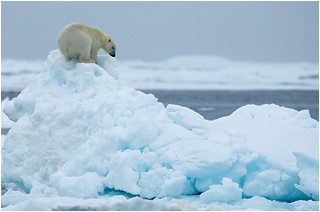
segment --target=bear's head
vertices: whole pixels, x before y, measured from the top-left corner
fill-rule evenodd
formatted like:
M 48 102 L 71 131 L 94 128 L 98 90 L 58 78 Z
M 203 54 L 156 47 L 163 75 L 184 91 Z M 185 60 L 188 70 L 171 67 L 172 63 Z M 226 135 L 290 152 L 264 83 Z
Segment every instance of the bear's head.
M 102 42 L 103 42 L 102 45 L 102 50 L 103 48 L 105 52 L 111 56 L 114 57 L 116 56 L 116 44 L 114 40 L 113 40 L 111 36 L 106 35 L 105 37 L 104 35 L 104 38 Z

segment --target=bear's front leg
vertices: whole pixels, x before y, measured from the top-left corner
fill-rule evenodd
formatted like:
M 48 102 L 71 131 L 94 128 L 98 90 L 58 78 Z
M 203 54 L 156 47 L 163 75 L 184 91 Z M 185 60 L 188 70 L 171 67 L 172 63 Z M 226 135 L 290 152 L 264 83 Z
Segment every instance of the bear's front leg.
M 81 58 L 80 56 L 79 61 L 81 63 L 95 63 L 95 61 L 93 59 L 89 58 Z
M 66 60 L 66 61 L 70 61 L 72 58 L 69 56 L 65 56 Z
M 80 54 L 79 58 L 79 62 L 82 63 L 94 63 L 96 62 L 92 59 L 91 59 L 89 54 Z
M 91 51 L 90 55 L 91 59 L 93 59 L 94 60 L 97 65 L 98 63 L 98 57 L 97 56 L 98 52 Z

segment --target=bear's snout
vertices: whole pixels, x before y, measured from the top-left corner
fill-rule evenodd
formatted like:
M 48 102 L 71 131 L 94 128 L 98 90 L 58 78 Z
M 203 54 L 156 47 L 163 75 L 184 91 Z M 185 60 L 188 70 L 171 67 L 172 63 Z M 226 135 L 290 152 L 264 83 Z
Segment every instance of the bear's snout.
M 114 53 L 110 53 L 110 56 L 115 57 L 117 55 Z

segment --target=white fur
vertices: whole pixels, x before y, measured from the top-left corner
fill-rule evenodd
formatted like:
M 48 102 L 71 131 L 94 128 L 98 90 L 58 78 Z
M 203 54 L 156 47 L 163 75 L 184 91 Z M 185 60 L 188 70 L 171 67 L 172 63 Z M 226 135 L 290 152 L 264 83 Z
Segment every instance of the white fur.
M 58 36 L 58 42 L 59 48 L 62 54 L 63 54 L 67 61 L 71 60 L 73 58 L 79 59 L 80 63 L 98 63 L 97 55 L 100 48 L 104 49 L 106 53 L 111 55 L 111 56 L 115 57 L 116 45 L 112 37 L 105 33 L 99 30 L 98 28 L 85 25 L 81 23 L 72 23 L 72 24 L 65 26 L 60 32 Z

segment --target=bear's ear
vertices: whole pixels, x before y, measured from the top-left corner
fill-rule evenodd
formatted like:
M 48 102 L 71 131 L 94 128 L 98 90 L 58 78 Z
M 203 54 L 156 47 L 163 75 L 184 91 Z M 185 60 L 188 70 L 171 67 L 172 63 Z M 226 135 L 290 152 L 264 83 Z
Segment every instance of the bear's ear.
M 111 38 L 110 39 L 109 37 L 108 42 L 111 42 Z

